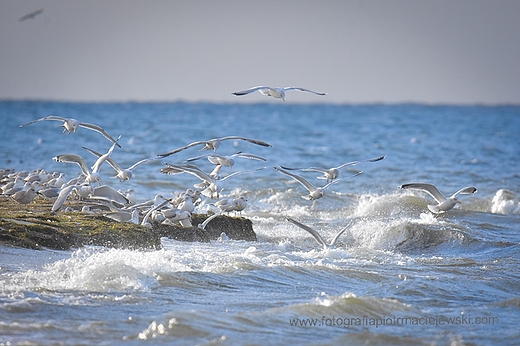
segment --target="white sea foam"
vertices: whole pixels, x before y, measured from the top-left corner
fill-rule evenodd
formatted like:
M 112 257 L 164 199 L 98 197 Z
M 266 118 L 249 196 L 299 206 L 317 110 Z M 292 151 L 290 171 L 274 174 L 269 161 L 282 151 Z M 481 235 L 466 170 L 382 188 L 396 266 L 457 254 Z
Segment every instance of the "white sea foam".
M 501 189 L 496 192 L 491 202 L 491 211 L 492 213 L 508 215 L 511 214 L 520 214 L 520 199 L 517 194 L 509 190 Z

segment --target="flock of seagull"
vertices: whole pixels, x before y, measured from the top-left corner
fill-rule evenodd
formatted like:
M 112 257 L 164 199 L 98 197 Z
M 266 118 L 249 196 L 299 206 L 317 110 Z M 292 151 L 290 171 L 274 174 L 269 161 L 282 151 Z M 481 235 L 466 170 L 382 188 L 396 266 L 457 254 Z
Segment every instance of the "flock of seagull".
M 239 140 L 265 147 L 273 147 L 268 143 L 261 140 L 237 136 L 229 136 L 194 142 L 167 152 L 159 154 L 154 158 L 142 159 L 126 169 L 121 167 L 111 156 L 116 146 L 120 148 L 119 137 L 115 139 L 100 126 L 55 115 L 51 115 L 20 125 L 22 127 L 44 121 L 62 121 L 63 133 L 71 134 L 82 128 L 98 132 L 112 143 L 106 153 L 100 153 L 86 147 L 82 147 L 97 158 L 94 164 L 89 168 L 82 156 L 74 154 L 63 154 L 55 156 L 53 160 L 63 163 L 75 163 L 81 168 L 81 174 L 77 177 L 67 181 L 61 172 L 48 173 L 41 169 L 31 172 L 0 169 L 0 193 L 23 205 L 29 204 L 38 196 L 53 200 L 52 212 L 64 211 L 74 211 L 71 207 L 63 208 L 67 200 L 84 200 L 82 212 L 99 212 L 111 219 L 122 222 L 131 222 L 151 227 L 153 221 L 172 226 L 177 222 L 184 227 L 191 227 L 191 214 L 202 201 L 203 197 L 220 200 L 210 204 L 219 210 L 196 227 L 204 230 L 210 221 L 222 213 L 241 212 L 247 207 L 247 200 L 244 196 L 220 199 L 224 182 L 233 176 L 251 173 L 264 169 L 264 167 L 253 170 L 237 171 L 222 177 L 221 169 L 228 166 L 231 171 L 236 159 L 248 159 L 266 162 L 265 158 L 254 154 L 239 152 L 226 156 L 215 153 L 223 140 Z M 186 149 L 197 146 L 203 146 L 199 149 L 208 153 L 187 159 L 181 164 L 164 163 L 165 167 L 161 168 L 162 173 L 172 175 L 186 173 L 198 177 L 202 181 L 183 192 L 174 192 L 172 198 L 165 198 L 159 194 L 149 201 L 137 204 L 135 193 L 132 189 L 122 192 L 102 184 L 100 169 L 105 161 L 111 166 L 117 174 L 113 177 L 123 181 L 131 179 L 133 172 L 138 166 L 176 154 Z M 273 166 L 276 171 L 293 179 L 302 185 L 309 193 L 302 198 L 312 201 L 316 201 L 324 196 L 325 189 L 332 185 L 364 173 L 360 171 L 345 178 L 339 178 L 340 172 L 343 168 L 365 162 L 376 162 L 384 159 L 387 155 L 379 157 L 345 163 L 332 168 Z M 461 202 L 456 198 L 460 194 L 473 194 L 478 190 L 472 186 L 462 188 L 449 197 L 445 197 L 434 185 L 426 183 L 411 183 L 399 186 L 403 189 L 412 189 L 421 190 L 432 196 L 438 204 L 429 204 L 428 209 L 437 216 L 443 215 Z M 285 92 L 291 90 L 322 95 L 326 94 L 299 87 L 288 87 L 280 88 L 259 86 L 232 93 L 237 96 L 245 95 L 258 91 L 264 95 L 285 100 Z M 333 247 L 348 227 L 350 223 L 338 232 L 329 244 L 314 229 L 288 217 L 289 222 L 308 232 L 325 249 Z M 317 187 L 294 171 L 309 172 L 316 172 L 323 174 L 316 179 L 325 180 L 325 185 Z M 205 158 L 216 167 L 209 173 L 205 172 L 192 162 Z

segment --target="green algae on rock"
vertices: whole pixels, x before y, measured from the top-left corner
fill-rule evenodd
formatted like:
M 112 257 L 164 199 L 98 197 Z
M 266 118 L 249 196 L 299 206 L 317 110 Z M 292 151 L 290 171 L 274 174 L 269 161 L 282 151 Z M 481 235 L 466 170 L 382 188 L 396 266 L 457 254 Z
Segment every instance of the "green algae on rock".
M 66 213 L 50 213 L 52 203 L 39 197 L 33 202 L 26 205 L 20 205 L 9 198 L 0 198 L 0 244 L 35 249 L 46 248 L 64 250 L 89 245 L 134 249 L 161 249 L 161 236 L 181 241 L 192 241 L 207 242 L 217 239 L 223 231 L 230 239 L 239 240 L 256 241 L 256 235 L 253 230 L 251 221 L 245 218 L 239 218 L 220 215 L 209 223 L 206 230 L 199 229 L 195 226 L 202 222 L 209 216 L 204 214 L 193 214 L 192 221 L 193 227 L 186 227 L 166 225 L 154 223 L 151 228 L 127 222 L 120 222 L 114 221 L 99 214 L 85 213 L 77 211 Z

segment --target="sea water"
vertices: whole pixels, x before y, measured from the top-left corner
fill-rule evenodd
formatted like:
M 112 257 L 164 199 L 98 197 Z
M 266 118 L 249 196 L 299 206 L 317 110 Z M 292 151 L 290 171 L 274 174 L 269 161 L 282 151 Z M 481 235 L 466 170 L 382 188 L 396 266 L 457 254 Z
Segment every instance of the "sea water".
M 77 165 L 52 161 L 53 156 L 68 153 L 82 155 L 90 166 L 96 160 L 82 146 L 106 153 L 111 143 L 98 133 L 82 128 L 70 135 L 63 134 L 60 121 L 43 121 L 19 128 L 21 124 L 52 114 L 100 125 L 115 138 L 121 134 L 122 149 L 116 148 L 111 157 L 124 167 L 193 142 L 232 135 L 264 140 L 273 147 L 263 147 L 239 140 L 223 141 L 216 153 L 227 156 L 240 151 L 264 157 L 267 162 L 237 158 L 232 169 L 222 168 L 222 176 L 237 171 L 263 169 L 227 179 L 221 197 L 246 196 L 248 205 L 241 215 L 250 219 L 259 240 L 252 242 L 222 239 L 206 243 L 186 243 L 163 238 L 161 250 L 138 251 L 89 246 L 69 251 L 31 250 L 0 246 L 0 345 L 102 345 L 151 343 L 169 345 L 359 344 L 406 345 L 516 345 L 520 340 L 520 106 L 381 105 L 292 104 L 272 101 L 258 104 L 172 103 L 80 103 L 0 101 L 0 169 L 62 171 L 69 180 L 82 173 Z M 139 203 L 160 194 L 167 197 L 201 182 L 190 174 L 166 175 L 160 172 L 165 163 L 179 164 L 202 154 L 199 145 L 137 167 L 130 181 L 120 182 L 106 163 L 101 170 L 103 183 L 122 190 L 134 189 Z M 301 184 L 274 170 L 273 166 L 326 168 L 385 155 L 385 160 L 348 166 L 340 172 L 345 179 L 327 188 L 324 197 L 314 202 L 303 198 L 309 193 Z M 460 203 L 443 218 L 432 215 L 426 206 L 435 201 L 425 192 L 399 189 L 400 185 L 413 182 L 432 183 L 448 196 L 464 186 L 476 186 L 477 194 L 458 196 Z M 329 242 L 342 227 L 349 226 L 334 248 L 324 250 L 309 234 L 286 220 L 287 216 L 311 226 Z M 316 172 L 295 171 L 316 186 L 325 185 Z M 192 162 L 208 173 L 214 166 L 204 158 Z M 210 199 L 205 199 L 198 211 L 215 210 Z

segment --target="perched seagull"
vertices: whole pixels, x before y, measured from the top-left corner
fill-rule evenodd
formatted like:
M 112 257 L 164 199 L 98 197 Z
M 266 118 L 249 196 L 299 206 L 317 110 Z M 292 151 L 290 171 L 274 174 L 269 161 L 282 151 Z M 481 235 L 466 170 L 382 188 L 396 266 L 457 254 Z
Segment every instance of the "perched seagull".
M 268 161 L 264 158 L 253 154 L 238 152 L 229 156 L 225 156 L 214 154 L 208 155 L 208 154 L 195 157 L 187 159 L 186 161 L 189 162 L 197 160 L 206 157 L 211 163 L 215 165 L 226 166 L 232 168 L 234 164 L 234 158 L 238 157 L 245 158 L 262 161 Z
M 150 207 L 154 208 L 162 204 L 163 203 L 167 204 L 170 200 L 169 199 L 165 199 L 161 194 L 156 194 L 153 199 L 143 202 L 138 204 L 132 205 L 132 208 L 145 208 Z
M 43 13 L 44 9 L 42 8 L 27 14 L 19 18 L 19 22 L 25 21 L 25 20 L 29 19 L 33 19 L 38 15 L 42 13 Z
M 139 224 L 139 210 L 135 209 L 130 212 L 131 211 L 122 211 L 112 212 L 104 214 L 104 216 L 118 222 L 130 222 L 135 224 Z
M 136 194 L 134 189 L 129 189 L 123 192 L 121 191 L 117 191 L 124 195 L 125 197 L 128 201 L 128 205 L 131 206 L 135 205 L 136 203 Z
M 327 92 L 323 93 L 321 92 L 317 92 L 307 89 L 299 87 L 277 87 L 261 86 L 257 86 L 244 90 L 231 93 L 236 96 L 240 96 L 249 94 L 254 92 L 259 91 L 262 95 L 271 96 L 275 98 L 281 98 L 285 103 L 285 92 L 291 90 L 296 90 L 302 92 L 308 92 L 323 96 L 328 94 Z
M 298 175 L 289 172 L 281 168 L 275 166 L 274 169 L 278 171 L 283 174 L 288 175 L 301 184 L 309 191 L 309 196 L 302 196 L 302 198 L 309 200 L 316 200 L 324 196 L 324 190 L 332 185 L 344 179 L 337 179 L 332 181 L 328 183 L 324 186 L 318 188 L 314 186 L 304 178 Z M 358 172 L 350 177 L 355 177 L 363 172 Z
M 183 211 L 187 211 L 191 213 L 194 211 L 195 207 L 193 203 L 192 197 L 188 195 L 183 195 L 185 196 L 181 197 L 181 200 L 177 207 L 178 209 Z
M 317 231 L 293 219 L 289 218 L 287 218 L 287 222 L 288 221 L 303 229 L 311 234 L 318 243 L 319 244 L 323 246 L 323 250 L 326 250 L 334 247 L 336 243 L 339 238 L 347 229 L 350 225 L 352 223 L 348 222 L 350 223 L 342 229 L 337 233 L 329 244 L 327 244 Z
M 81 127 L 96 131 L 102 134 L 106 138 L 115 144 L 120 148 L 121 147 L 114 138 L 109 135 L 104 129 L 97 125 L 88 123 L 81 122 L 75 119 L 69 118 L 64 118 L 60 116 L 51 115 L 46 117 L 41 118 L 19 126 L 22 127 L 38 122 L 48 120 L 63 121 L 62 127 L 64 128 L 63 133 L 68 132 L 69 135 L 73 132 L 76 132 L 79 127 Z
M 455 205 L 462 203 L 455 197 L 459 194 L 474 194 L 477 190 L 476 188 L 471 186 L 460 189 L 447 199 L 438 189 L 438 188 L 431 184 L 425 183 L 410 183 L 400 186 L 400 188 L 405 189 L 416 189 L 424 191 L 431 195 L 437 202 L 437 205 L 428 205 L 428 209 L 438 217 L 441 213 L 444 216 L 445 213 L 455 207 Z
M 338 177 L 342 168 L 364 162 L 374 162 L 382 160 L 386 157 L 386 155 L 378 157 L 360 161 L 354 161 L 343 164 L 337 167 L 327 168 L 318 168 L 314 167 L 306 168 L 292 168 L 281 166 L 284 170 L 298 170 L 302 171 L 309 172 L 313 171 L 322 173 L 323 175 L 318 177 L 318 179 L 322 179 L 328 182 L 332 181 Z
M 53 199 L 59 197 L 60 187 L 45 187 L 47 188 L 43 188 L 37 192 L 40 195 L 46 198 Z
M 247 200 L 245 197 L 241 196 L 238 198 L 229 198 L 220 200 L 214 204 L 216 207 L 220 209 L 220 213 L 226 212 L 227 213 L 234 211 L 236 212 L 240 212 L 244 210 L 246 208 L 247 204 Z
M 117 172 L 117 175 L 112 178 L 119 178 L 121 182 L 128 180 L 132 177 L 134 169 L 140 165 L 147 162 L 155 160 L 156 159 L 144 159 L 137 162 L 131 166 L 125 169 L 121 168 L 121 166 L 114 161 L 110 156 L 106 160 L 109 165 Z M 83 146 L 84 149 L 88 151 L 95 156 L 100 157 L 103 155 L 96 151 Z
M 34 187 L 30 186 L 27 190 L 22 190 L 18 191 L 10 196 L 15 201 L 20 204 L 24 204 L 25 205 L 30 203 L 36 198 L 37 194 Z
M 268 147 L 273 147 L 270 144 L 260 140 L 247 138 L 238 136 L 225 136 L 227 137 L 216 138 L 205 141 L 197 141 L 189 144 L 183 147 L 178 148 L 163 154 L 157 154 L 161 157 L 166 157 L 179 152 L 185 149 L 195 146 L 204 144 L 204 146 L 201 150 L 211 150 L 216 151 L 220 145 L 221 142 L 225 140 L 242 140 L 258 145 Z
M 92 171 L 90 172 L 84 160 L 81 156 L 74 154 L 68 154 L 58 155 L 52 159 L 58 162 L 73 163 L 77 164 L 81 167 L 82 172 L 86 177 L 85 181 L 88 183 L 98 182 L 99 185 L 101 185 L 101 178 L 99 174 L 99 171 L 103 162 L 111 155 L 117 142 L 115 142 L 111 147 L 107 153 L 100 156 L 92 167 Z

